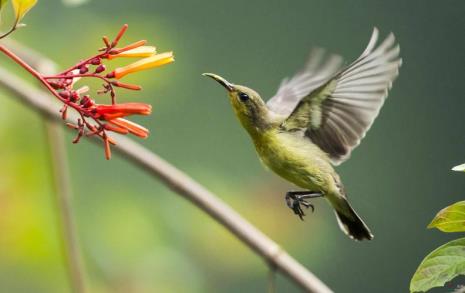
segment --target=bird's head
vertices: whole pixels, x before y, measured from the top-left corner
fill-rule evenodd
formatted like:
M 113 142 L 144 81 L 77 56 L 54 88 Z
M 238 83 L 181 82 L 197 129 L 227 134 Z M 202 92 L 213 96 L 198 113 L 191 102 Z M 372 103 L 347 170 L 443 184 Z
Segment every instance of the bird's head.
M 253 90 L 244 86 L 232 84 L 220 76 L 210 73 L 205 73 L 202 75 L 212 78 L 223 86 L 227 90 L 231 103 L 236 114 L 242 124 L 249 132 L 261 129 L 267 126 L 268 110 L 265 104 L 259 94 Z

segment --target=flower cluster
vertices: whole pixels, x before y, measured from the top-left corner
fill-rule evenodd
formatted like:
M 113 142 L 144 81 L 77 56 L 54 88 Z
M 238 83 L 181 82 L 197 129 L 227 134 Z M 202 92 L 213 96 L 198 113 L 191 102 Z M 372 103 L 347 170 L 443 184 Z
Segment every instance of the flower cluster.
M 98 136 L 103 140 L 105 147 L 105 154 L 107 159 L 111 158 L 110 144 L 116 143 L 107 133 L 112 132 L 123 134 L 132 134 L 142 138 L 148 137 L 149 131 L 145 128 L 124 118 L 131 115 L 150 115 L 152 110 L 151 105 L 140 103 L 117 103 L 116 99 L 117 95 L 116 88 L 139 91 L 141 87 L 137 85 L 124 83 L 118 80 L 128 74 L 172 63 L 174 59 L 172 52 L 157 54 L 155 47 L 146 46 L 146 41 L 142 40 L 123 47 L 118 47 L 118 43 L 126 31 L 128 26 L 124 25 L 114 40 L 110 41 L 108 37 L 103 36 L 104 47 L 99 49 L 99 53 L 78 63 L 59 74 L 47 76 L 41 76 L 42 83 L 64 104 L 61 110 L 62 118 L 66 121 L 69 108 L 75 109 L 80 116 L 75 123 L 66 123 L 71 128 L 76 129 L 77 135 L 73 142 L 77 144 L 82 136 Z M 90 88 L 85 86 L 75 89 L 75 85 L 78 80 L 84 78 L 101 80 L 104 86 L 96 92 L 101 95 L 106 94 L 112 99 L 110 104 L 97 104 L 89 93 Z M 126 66 L 109 71 L 104 63 L 115 58 L 142 58 L 137 61 Z

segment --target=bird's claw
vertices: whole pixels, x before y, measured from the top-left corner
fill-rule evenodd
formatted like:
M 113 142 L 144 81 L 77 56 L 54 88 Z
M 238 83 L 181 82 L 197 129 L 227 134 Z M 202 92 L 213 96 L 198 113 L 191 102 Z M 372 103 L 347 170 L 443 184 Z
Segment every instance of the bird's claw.
M 301 220 L 303 221 L 303 216 L 304 218 L 305 214 L 302 208 L 302 206 L 303 206 L 308 209 L 310 207 L 313 213 L 315 209 L 314 205 L 310 203 L 304 199 L 299 196 L 293 195 L 286 195 L 286 202 L 289 208 L 293 209 L 294 214 L 298 215 Z
M 312 210 L 312 214 L 313 213 L 315 209 L 313 204 L 310 203 L 302 199 L 301 201 L 300 199 L 300 204 L 304 205 L 308 210 L 309 206 Z

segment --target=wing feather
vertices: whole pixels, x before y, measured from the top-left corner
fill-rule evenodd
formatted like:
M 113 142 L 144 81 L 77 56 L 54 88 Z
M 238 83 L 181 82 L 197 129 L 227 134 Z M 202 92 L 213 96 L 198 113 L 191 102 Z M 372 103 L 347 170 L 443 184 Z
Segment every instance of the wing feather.
M 304 69 L 291 78 L 292 79 L 287 78 L 283 80 L 275 96 L 274 96 L 268 100 L 267 105 L 269 109 L 278 114 L 288 116 L 296 106 L 300 100 L 326 82 L 340 70 L 343 61 L 341 56 L 328 54 L 322 49 L 316 48 L 311 50 L 307 63 Z
M 392 32 L 377 46 L 379 34 L 376 27 L 366 48 L 360 56 L 349 65 L 341 70 L 341 58 L 335 55 L 325 58 L 325 54 L 320 51 L 311 55 L 315 59 L 309 61 L 305 69 L 294 77 L 283 82 L 278 92 L 267 104 L 272 111 L 282 115 L 289 115 L 280 126 L 285 130 L 295 131 L 299 130 L 329 155 L 333 163 L 337 165 L 347 159 L 352 151 L 361 141 L 377 116 L 391 87 L 394 80 L 397 76 L 401 65 L 400 49 Z

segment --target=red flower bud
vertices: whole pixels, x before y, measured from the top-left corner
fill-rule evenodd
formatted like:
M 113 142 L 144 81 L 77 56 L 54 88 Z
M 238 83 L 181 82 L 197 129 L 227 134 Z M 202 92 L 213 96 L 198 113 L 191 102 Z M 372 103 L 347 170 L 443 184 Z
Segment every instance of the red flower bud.
M 68 105 L 65 104 L 60 111 L 62 116 L 62 119 L 65 120 L 67 119 L 67 115 Z
M 54 88 L 56 90 L 61 89 L 63 88 L 63 84 L 61 82 L 53 81 L 48 81 L 48 84 Z
M 100 73 L 106 70 L 106 66 L 104 64 L 100 64 L 95 70 L 95 73 Z
M 91 98 L 90 100 L 90 96 L 86 95 L 85 96 L 81 98 L 80 105 L 84 108 L 89 108 L 95 105 L 95 103 Z
M 105 152 L 105 157 L 108 161 L 109 160 L 111 159 L 111 155 L 110 142 L 107 136 L 104 136 L 103 138 L 104 142 Z
M 59 95 L 64 99 L 69 99 L 71 94 L 70 92 L 66 90 L 67 91 L 63 91 L 59 92 Z
M 142 89 L 141 86 L 132 84 L 122 83 L 117 81 L 113 81 L 115 82 L 112 82 L 112 85 L 116 87 L 119 87 L 132 90 L 140 90 Z
M 88 65 L 82 65 L 79 70 L 79 71 L 80 74 L 84 74 L 88 72 L 89 70 Z
M 92 59 L 90 62 L 92 65 L 100 65 L 101 63 L 101 59 L 97 57 L 97 58 Z
M 74 102 L 78 101 L 80 97 L 79 98 L 79 94 L 75 91 L 73 91 L 70 96 L 70 100 L 73 102 Z
M 114 47 L 118 44 L 119 41 L 122 37 L 126 31 L 128 27 L 127 23 L 126 25 L 125 23 L 123 26 L 112 43 L 111 46 Z

